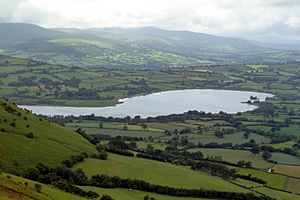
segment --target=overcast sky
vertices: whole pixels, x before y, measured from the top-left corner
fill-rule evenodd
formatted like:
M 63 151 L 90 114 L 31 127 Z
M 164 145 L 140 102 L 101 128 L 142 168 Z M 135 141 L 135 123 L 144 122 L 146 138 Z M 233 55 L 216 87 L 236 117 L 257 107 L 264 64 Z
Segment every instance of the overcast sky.
M 178 30 L 187 30 L 227 36 L 236 36 L 244 38 L 265 39 L 278 41 L 278 38 L 285 38 L 286 43 L 290 39 L 295 39 L 300 41 L 300 0 L 0 0 L 0 22 L 24 22 L 37 24 L 46 27 L 75 27 L 79 28 L 100 27 L 127 27 L 154 26 L 167 29 Z

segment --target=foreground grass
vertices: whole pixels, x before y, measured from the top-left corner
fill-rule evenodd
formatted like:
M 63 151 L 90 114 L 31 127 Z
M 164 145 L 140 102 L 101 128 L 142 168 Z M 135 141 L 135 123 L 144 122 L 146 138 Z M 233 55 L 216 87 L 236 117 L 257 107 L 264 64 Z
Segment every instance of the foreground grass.
M 206 173 L 194 171 L 186 167 L 178 166 L 167 163 L 144 159 L 132 157 L 127 157 L 114 154 L 109 154 L 108 160 L 87 159 L 83 162 L 75 165 L 74 169 L 82 168 L 88 177 L 91 177 L 92 175 L 101 174 L 119 176 L 123 178 L 140 179 L 155 184 L 177 187 L 182 188 L 197 188 L 212 189 L 221 191 L 244 192 L 246 191 L 243 188 L 239 187 L 220 178 Z
M 4 173 L 3 172 L 0 176 L 0 200 L 12 199 L 21 200 L 25 199 L 52 200 L 56 199 L 71 200 L 83 200 L 87 198 L 85 198 L 70 194 L 63 191 L 57 189 L 51 186 L 45 185 L 46 184 L 41 184 L 41 193 L 37 192 L 35 188 L 35 184 L 40 184 L 40 183 L 19 177 L 10 174 Z M 24 184 L 27 183 L 27 186 Z

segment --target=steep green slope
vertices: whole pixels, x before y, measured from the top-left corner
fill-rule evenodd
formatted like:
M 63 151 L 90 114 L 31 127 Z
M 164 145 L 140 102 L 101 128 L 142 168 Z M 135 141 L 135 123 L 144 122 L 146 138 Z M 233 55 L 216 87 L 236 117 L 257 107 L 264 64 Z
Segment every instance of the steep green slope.
M 25 168 L 34 166 L 38 163 L 42 163 L 50 166 L 54 166 L 58 164 L 63 160 L 73 155 L 79 154 L 82 152 L 96 152 L 95 148 L 89 142 L 79 135 L 67 129 L 46 120 L 34 115 L 28 111 L 18 108 L 12 104 L 0 99 L 0 152 L 1 156 L 0 159 L 1 167 L 7 171 L 11 171 L 15 169 L 19 171 Z
M 83 200 L 87 198 L 85 198 L 65 192 L 55 188 L 52 186 L 43 184 L 33 181 L 5 173 L 1 173 L 3 174 L 0 174 L 0 200 L 16 199 L 17 200 L 31 199 L 44 200 L 52 200 L 56 199 L 73 200 Z M 40 192 L 36 192 L 35 185 L 37 184 L 41 185 L 41 189 Z

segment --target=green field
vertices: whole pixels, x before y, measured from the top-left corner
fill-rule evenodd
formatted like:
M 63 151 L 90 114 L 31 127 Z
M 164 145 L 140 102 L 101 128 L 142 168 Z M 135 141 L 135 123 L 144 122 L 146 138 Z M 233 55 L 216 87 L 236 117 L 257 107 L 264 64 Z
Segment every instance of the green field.
M 246 139 L 244 138 L 242 133 L 233 133 L 235 134 L 225 135 L 224 138 L 219 138 L 213 135 L 206 135 L 190 134 L 188 135 L 189 141 L 193 142 L 193 143 L 197 144 L 200 142 L 204 144 L 211 143 L 211 142 L 222 143 L 232 143 L 233 145 L 237 144 L 241 144 L 247 142 L 248 142 L 252 139 L 254 139 L 258 144 L 269 143 L 270 141 L 270 139 L 266 137 L 255 134 L 251 134 L 248 139 Z
M 138 141 L 137 143 L 137 147 L 139 148 L 146 149 L 148 145 L 151 145 L 154 149 L 165 150 L 165 149 L 168 145 L 167 144 L 159 143 L 143 142 L 145 141 Z
M 256 177 L 264 180 L 267 181 L 267 186 L 277 189 L 282 190 L 288 191 L 293 193 L 297 193 L 299 194 L 300 179 L 298 178 L 293 178 L 278 174 L 273 173 L 269 173 L 265 171 L 257 170 L 253 169 L 249 169 L 239 168 L 239 172 L 237 172 L 241 174 L 248 175 L 250 174 L 254 177 Z M 275 197 L 277 195 L 281 196 L 287 193 L 278 193 L 278 194 L 274 191 L 275 193 L 274 192 Z M 268 191 L 268 189 L 264 189 L 266 190 L 267 193 Z M 275 167 L 275 171 L 276 173 L 276 169 Z
M 161 132 L 143 131 L 137 131 L 125 130 L 109 129 L 91 128 L 84 128 L 85 131 L 90 134 L 95 134 L 95 135 L 99 134 L 104 135 L 108 135 L 113 137 L 118 136 L 138 137 L 147 138 L 150 136 L 154 138 L 155 138 L 165 135 Z
M 272 197 L 276 199 L 277 200 L 296 200 L 300 199 L 300 196 L 298 195 L 286 192 L 275 190 L 269 188 L 263 187 L 259 187 L 261 188 L 255 188 L 254 191 L 257 191 L 264 194 Z
M 298 157 L 287 154 L 277 152 L 273 152 L 275 153 L 272 153 L 272 155 L 271 159 L 281 164 L 287 164 L 296 165 L 300 165 L 300 158 Z
M 267 146 L 271 146 L 275 148 L 281 148 L 279 149 L 284 148 L 292 148 L 293 145 L 297 143 L 294 141 L 287 141 L 287 142 L 272 144 L 267 144 Z
M 236 150 L 230 149 L 210 148 L 196 148 L 194 149 L 189 149 L 190 152 L 197 152 L 199 151 L 203 153 L 205 157 L 210 156 L 221 156 L 222 160 L 230 162 L 235 164 L 239 161 L 243 160 L 251 162 L 253 167 L 258 168 L 265 169 L 272 166 L 273 164 L 268 162 L 261 157 L 261 155 L 253 155 L 250 151 L 246 150 Z
M 230 191 L 241 192 L 245 191 L 244 189 L 234 185 L 218 177 L 205 173 L 191 170 L 186 167 L 178 166 L 167 163 L 144 159 L 138 158 L 127 157 L 114 154 L 109 154 L 108 160 L 102 161 L 103 160 L 87 159 L 85 162 L 75 165 L 74 168 L 75 169 L 81 168 L 90 177 L 97 174 L 103 174 L 119 176 L 123 178 L 139 179 L 147 181 L 154 184 L 164 185 L 182 188 L 199 188 L 212 189 L 224 191 Z
M 250 174 L 254 177 L 260 178 L 266 181 L 267 181 L 267 185 L 274 188 L 283 190 L 286 189 L 286 182 L 288 179 L 288 177 L 282 175 L 269 173 L 264 171 L 252 169 L 238 168 L 239 172 L 238 173 L 246 175 Z
M 300 178 L 300 166 L 290 165 L 282 165 L 278 164 L 273 167 L 273 168 L 276 173 L 282 174 L 286 175 Z

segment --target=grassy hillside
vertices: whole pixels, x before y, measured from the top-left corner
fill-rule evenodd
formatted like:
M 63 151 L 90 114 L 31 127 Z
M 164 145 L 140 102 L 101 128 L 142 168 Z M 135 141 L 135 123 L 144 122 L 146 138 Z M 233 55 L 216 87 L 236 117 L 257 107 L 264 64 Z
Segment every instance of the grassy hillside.
M 17 200 L 33 199 L 42 200 L 52 200 L 56 199 L 73 200 L 82 200 L 87 199 L 78 196 L 67 193 L 57 189 L 52 186 L 47 185 L 43 184 L 16 176 L 9 174 L 5 173 L 1 173 L 3 174 L 0 174 L 0 200 L 6 200 L 10 199 Z M 41 191 L 39 192 L 36 191 L 35 187 L 36 183 L 41 185 Z
M 43 163 L 47 165 L 52 166 L 59 164 L 63 160 L 70 157 L 72 155 L 76 155 L 82 152 L 96 152 L 95 148 L 89 142 L 79 135 L 67 129 L 34 115 L 29 112 L 19 108 L 12 104 L 0 99 L 0 152 L 1 156 L 0 159 L 1 167 L 6 170 L 10 171 L 13 169 L 22 169 L 35 166 L 38 163 Z

